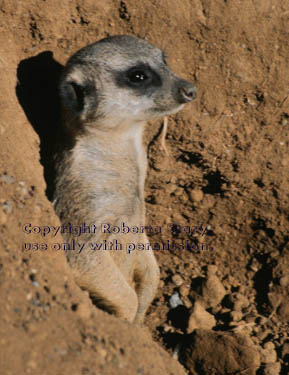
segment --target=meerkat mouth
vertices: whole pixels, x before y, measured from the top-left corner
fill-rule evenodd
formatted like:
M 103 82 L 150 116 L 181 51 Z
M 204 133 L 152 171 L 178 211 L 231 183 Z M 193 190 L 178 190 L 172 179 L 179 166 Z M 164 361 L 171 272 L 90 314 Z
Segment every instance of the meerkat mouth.
M 158 116 L 168 116 L 176 113 L 183 109 L 183 108 L 185 104 L 181 104 L 172 109 L 169 109 L 158 107 L 153 108 L 152 111 Z

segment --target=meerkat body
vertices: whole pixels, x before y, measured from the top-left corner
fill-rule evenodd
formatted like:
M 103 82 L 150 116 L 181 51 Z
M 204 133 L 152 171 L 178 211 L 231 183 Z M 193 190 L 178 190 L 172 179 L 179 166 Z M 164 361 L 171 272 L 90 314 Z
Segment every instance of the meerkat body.
M 55 209 L 63 224 L 72 223 L 73 225 L 94 224 L 97 229 L 96 233 L 83 233 L 78 239 L 86 244 L 82 252 L 67 252 L 67 256 L 78 284 L 88 291 L 97 305 L 128 321 L 141 323 L 148 307 L 155 295 L 159 279 L 159 269 L 152 250 L 137 250 L 127 253 L 127 245 L 132 243 L 149 244 L 145 233 L 108 233 L 100 229 L 104 223 L 119 227 L 124 223 L 128 228 L 145 226 L 144 184 L 146 173 L 146 154 L 142 142 L 142 134 L 145 123 L 149 120 L 177 112 L 195 96 L 195 89 L 190 83 L 174 75 L 167 66 L 162 51 L 143 40 L 130 36 L 116 36 L 104 39 L 80 50 L 68 61 L 60 82 L 60 94 L 63 111 L 63 122 L 59 138 L 59 149 L 56 160 Z M 99 243 L 103 241 L 111 241 L 118 244 L 118 249 L 108 250 L 93 250 L 90 243 Z M 70 240 L 76 237 L 72 234 L 65 234 L 66 240 Z

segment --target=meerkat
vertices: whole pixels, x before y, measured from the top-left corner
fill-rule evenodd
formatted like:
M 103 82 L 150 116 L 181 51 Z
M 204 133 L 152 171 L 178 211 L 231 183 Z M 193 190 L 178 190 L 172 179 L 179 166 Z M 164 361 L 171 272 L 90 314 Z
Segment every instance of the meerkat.
M 145 231 L 121 233 L 101 231 L 103 224 L 119 227 L 123 224 L 129 228 L 145 226 L 144 185 L 147 167 L 146 154 L 142 141 L 143 128 L 147 121 L 175 113 L 182 109 L 185 103 L 191 102 L 196 97 L 196 89 L 192 84 L 172 73 L 167 64 L 164 53 L 158 48 L 139 38 L 126 35 L 119 35 L 106 38 L 79 50 L 68 60 L 60 80 L 59 89 L 62 108 L 62 119 L 56 163 L 56 173 L 54 203 L 55 210 L 64 225 L 70 222 L 74 225 L 93 224 L 96 230 L 84 233 L 79 237 L 72 233 L 63 233 L 66 241 L 76 240 L 85 243 L 85 248 L 80 251 L 67 251 L 67 258 L 78 286 L 88 291 L 96 305 L 124 320 L 141 324 L 158 287 L 160 271 Z M 142 244 L 147 247 L 142 250 L 126 251 L 127 244 Z M 94 250 L 92 244 L 115 244 L 116 248 Z

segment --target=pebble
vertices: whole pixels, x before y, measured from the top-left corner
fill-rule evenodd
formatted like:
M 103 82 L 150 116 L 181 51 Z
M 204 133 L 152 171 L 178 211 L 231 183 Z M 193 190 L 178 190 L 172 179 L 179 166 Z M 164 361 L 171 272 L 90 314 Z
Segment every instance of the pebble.
M 8 201 L 4 202 L 4 208 L 3 208 L 7 213 L 11 213 L 12 212 L 12 208 L 10 203 L 11 202 Z
M 186 285 L 184 284 L 183 283 L 179 289 L 179 292 L 182 297 L 184 297 L 188 296 L 188 295 L 190 291 L 189 287 Z
M 67 350 L 63 348 L 56 346 L 54 346 L 54 349 L 55 353 L 60 354 L 58 355 L 63 356 L 67 355 Z
M 216 325 L 216 321 L 214 317 L 214 316 L 207 312 L 204 308 L 199 302 L 195 302 L 195 303 L 191 312 L 190 315 L 188 324 L 187 333 L 191 333 L 193 330 L 198 329 L 211 329 Z
M 275 348 L 275 346 L 273 342 L 270 341 L 264 344 L 264 349 L 270 350 L 274 350 Z
M 80 318 L 81 318 L 86 321 L 91 317 L 91 310 L 89 305 L 83 302 L 79 304 L 78 304 L 76 312 Z
M 0 176 L 0 181 L 2 181 L 10 185 L 11 184 L 14 182 L 14 177 L 12 176 L 6 175 L 8 174 L 4 174 Z
M 279 319 L 286 324 L 289 320 L 289 299 L 287 298 L 288 299 L 284 299 L 284 302 L 283 300 L 278 308 L 277 313 L 279 318 L 278 320 L 277 320 L 279 323 Z
M 211 194 L 206 194 L 202 201 L 202 207 L 207 208 L 207 209 L 212 208 L 215 204 L 215 200 L 214 196 L 210 195 Z
M 183 284 L 183 280 L 180 275 L 176 274 L 174 275 L 173 275 L 172 279 L 173 283 L 177 286 L 181 286 Z
M 266 363 L 272 363 L 276 362 L 277 358 L 277 356 L 276 352 L 272 347 L 272 346 L 267 344 L 271 344 L 270 343 L 266 343 L 264 349 L 262 349 L 260 350 L 261 358 L 261 362 Z M 273 345 L 274 348 L 274 344 L 271 343 Z
M 0 225 L 2 225 L 6 223 L 7 221 L 7 216 L 4 211 L 0 211 Z
M 183 303 L 180 298 L 178 292 L 176 292 L 170 297 L 169 302 L 169 304 L 171 308 L 175 308 L 180 305 L 183 305 Z
M 286 341 L 283 345 L 282 350 L 282 358 L 283 358 L 287 355 L 289 355 L 289 340 L 287 343 Z
M 288 275 L 281 277 L 279 281 L 280 285 L 283 287 L 287 287 L 289 284 L 289 275 Z
M 255 375 L 257 370 L 260 366 L 260 357 L 257 349 L 251 340 L 246 336 L 240 334 L 216 332 L 211 330 L 197 329 L 186 337 L 180 350 L 179 357 L 182 364 L 184 364 L 189 371 L 194 374 L 212 374 L 212 368 L 216 374 L 236 374 L 240 372 L 240 369 L 247 369 L 246 375 Z
M 258 319 L 258 324 L 263 325 L 267 322 L 267 318 L 264 316 L 260 316 Z
M 200 279 L 197 286 L 195 291 L 194 289 L 191 294 L 194 299 L 202 301 L 207 307 L 213 308 L 221 302 L 225 295 L 226 291 L 223 285 L 218 277 L 214 274 L 209 273 L 207 278 L 198 278 Z
M 274 362 L 276 363 L 269 363 L 264 366 L 263 375 L 279 375 L 280 373 L 281 368 L 281 364 L 278 362 Z
M 28 194 L 28 192 L 27 188 L 23 185 L 22 186 L 19 182 L 20 187 L 19 185 L 16 189 L 16 190 L 18 193 L 20 197 L 20 199 L 25 200 L 23 199 L 27 198 Z
M 233 321 L 239 321 L 241 320 L 243 316 L 242 312 L 238 311 L 232 311 L 230 314 L 231 317 Z
M 248 307 L 250 303 L 249 302 L 248 298 L 241 294 L 242 293 L 231 293 L 228 297 L 228 301 L 230 305 L 231 306 L 232 306 L 234 311 L 240 311 L 244 308 Z
M 195 189 L 190 191 L 189 192 L 189 197 L 192 202 L 196 202 L 197 203 L 201 201 L 202 201 L 202 200 L 204 196 L 204 195 L 202 191 L 203 190 Z

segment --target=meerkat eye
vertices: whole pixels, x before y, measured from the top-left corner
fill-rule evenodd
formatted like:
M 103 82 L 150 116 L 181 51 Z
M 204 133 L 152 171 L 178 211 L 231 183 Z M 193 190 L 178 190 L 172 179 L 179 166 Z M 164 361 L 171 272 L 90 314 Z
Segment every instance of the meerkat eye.
M 130 88 L 136 91 L 144 93 L 144 91 L 158 87 L 162 85 L 162 81 L 160 75 L 155 71 L 148 65 L 144 64 L 139 64 L 132 67 L 125 71 L 116 72 L 115 78 L 118 86 L 123 87 Z
M 128 72 L 127 76 L 130 82 L 135 83 L 141 83 L 149 79 L 149 77 L 143 70 L 137 69 L 133 69 Z

